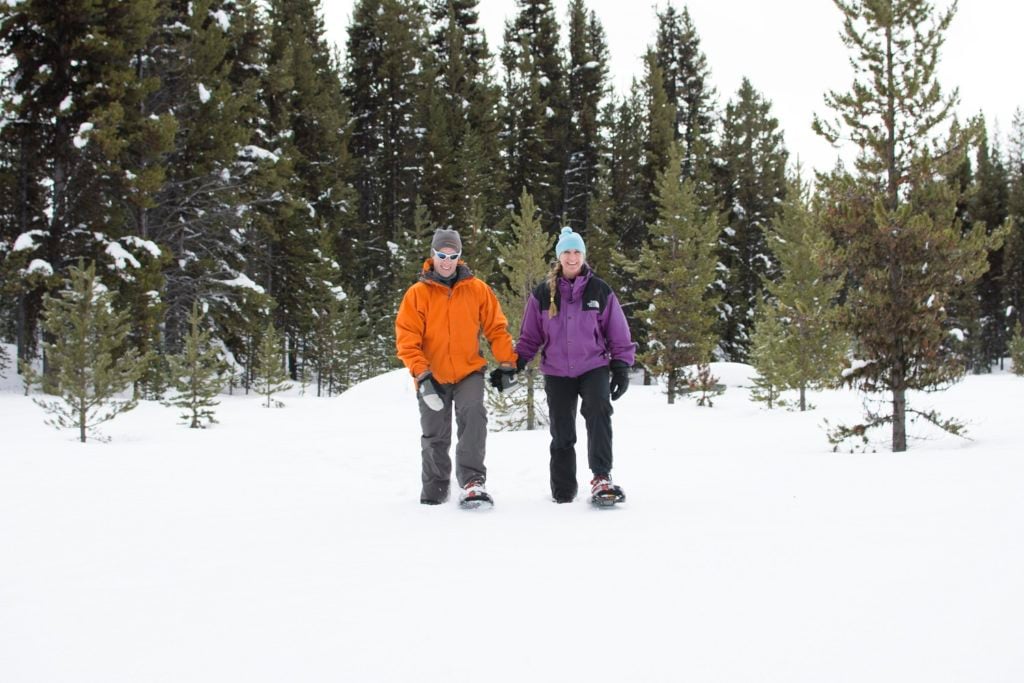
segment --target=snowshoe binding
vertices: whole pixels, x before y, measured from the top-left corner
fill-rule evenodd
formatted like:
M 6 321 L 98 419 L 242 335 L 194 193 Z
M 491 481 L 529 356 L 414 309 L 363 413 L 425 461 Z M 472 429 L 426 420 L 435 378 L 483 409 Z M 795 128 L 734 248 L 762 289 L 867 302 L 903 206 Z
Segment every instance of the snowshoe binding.
M 459 502 L 460 507 L 464 509 L 469 509 L 490 508 L 494 506 L 493 500 L 486 490 L 484 482 L 480 481 L 471 481 L 462 489 Z
M 617 504 L 625 501 L 625 495 L 621 487 L 614 485 L 608 475 L 596 475 L 591 482 L 591 494 L 590 503 L 596 507 L 605 508 L 612 507 Z

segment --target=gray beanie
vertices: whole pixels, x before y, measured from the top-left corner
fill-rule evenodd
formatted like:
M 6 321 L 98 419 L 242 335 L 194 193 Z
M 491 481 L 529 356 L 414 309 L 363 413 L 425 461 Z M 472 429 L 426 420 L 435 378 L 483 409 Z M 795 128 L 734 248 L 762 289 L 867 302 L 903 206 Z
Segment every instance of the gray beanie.
M 459 233 L 453 229 L 441 229 L 436 230 L 432 239 L 431 246 L 436 252 L 445 247 L 452 248 L 461 254 L 462 248 L 462 243 Z

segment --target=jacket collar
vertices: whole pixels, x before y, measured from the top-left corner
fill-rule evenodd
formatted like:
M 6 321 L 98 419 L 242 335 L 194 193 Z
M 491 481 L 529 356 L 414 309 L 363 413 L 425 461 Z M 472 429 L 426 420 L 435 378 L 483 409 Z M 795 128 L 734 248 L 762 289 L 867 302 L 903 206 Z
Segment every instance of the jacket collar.
M 419 276 L 419 281 L 429 283 L 433 283 L 444 286 L 449 286 L 453 287 L 460 282 L 475 277 L 464 261 L 460 260 L 455 271 L 455 278 L 451 283 L 445 282 L 433 268 L 433 259 L 428 258 L 424 262 L 423 267 Z
M 570 290 L 574 296 L 582 292 L 593 275 L 592 271 L 588 265 L 584 264 L 579 275 L 575 279 L 571 281 L 563 277 L 559 277 L 559 289 L 565 288 Z

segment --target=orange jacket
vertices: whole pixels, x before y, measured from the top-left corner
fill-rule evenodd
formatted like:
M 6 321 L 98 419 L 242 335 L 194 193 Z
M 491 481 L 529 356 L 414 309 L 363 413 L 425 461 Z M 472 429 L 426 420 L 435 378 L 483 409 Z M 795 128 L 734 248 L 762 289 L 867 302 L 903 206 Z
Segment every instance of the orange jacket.
M 458 277 L 452 288 L 440 282 L 434 274 L 431 259 L 426 259 L 418 282 L 408 289 L 403 297 L 396 319 L 396 335 L 397 355 L 415 378 L 429 369 L 439 383 L 452 384 L 487 366 L 480 345 L 481 334 L 487 339 L 497 362 L 514 364 L 517 358 L 506 318 L 494 293 L 486 283 L 476 278 L 461 261 L 458 267 Z

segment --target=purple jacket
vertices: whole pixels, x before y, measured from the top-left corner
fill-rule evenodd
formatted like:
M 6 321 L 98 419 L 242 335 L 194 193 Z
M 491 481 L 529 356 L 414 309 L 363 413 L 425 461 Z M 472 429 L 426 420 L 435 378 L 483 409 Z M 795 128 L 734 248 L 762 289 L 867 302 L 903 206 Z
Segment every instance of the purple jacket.
M 540 351 L 542 355 L 540 370 L 546 375 L 565 377 L 577 377 L 596 368 L 609 365 L 611 360 L 619 360 L 630 366 L 634 365 L 636 345 L 632 340 L 625 316 L 616 296 L 609 286 L 586 267 L 583 272 L 571 282 L 559 277 L 556 302 L 559 311 L 554 318 L 549 317 L 550 292 L 546 282 L 536 287 L 528 299 L 516 348 L 517 355 L 527 363 Z

